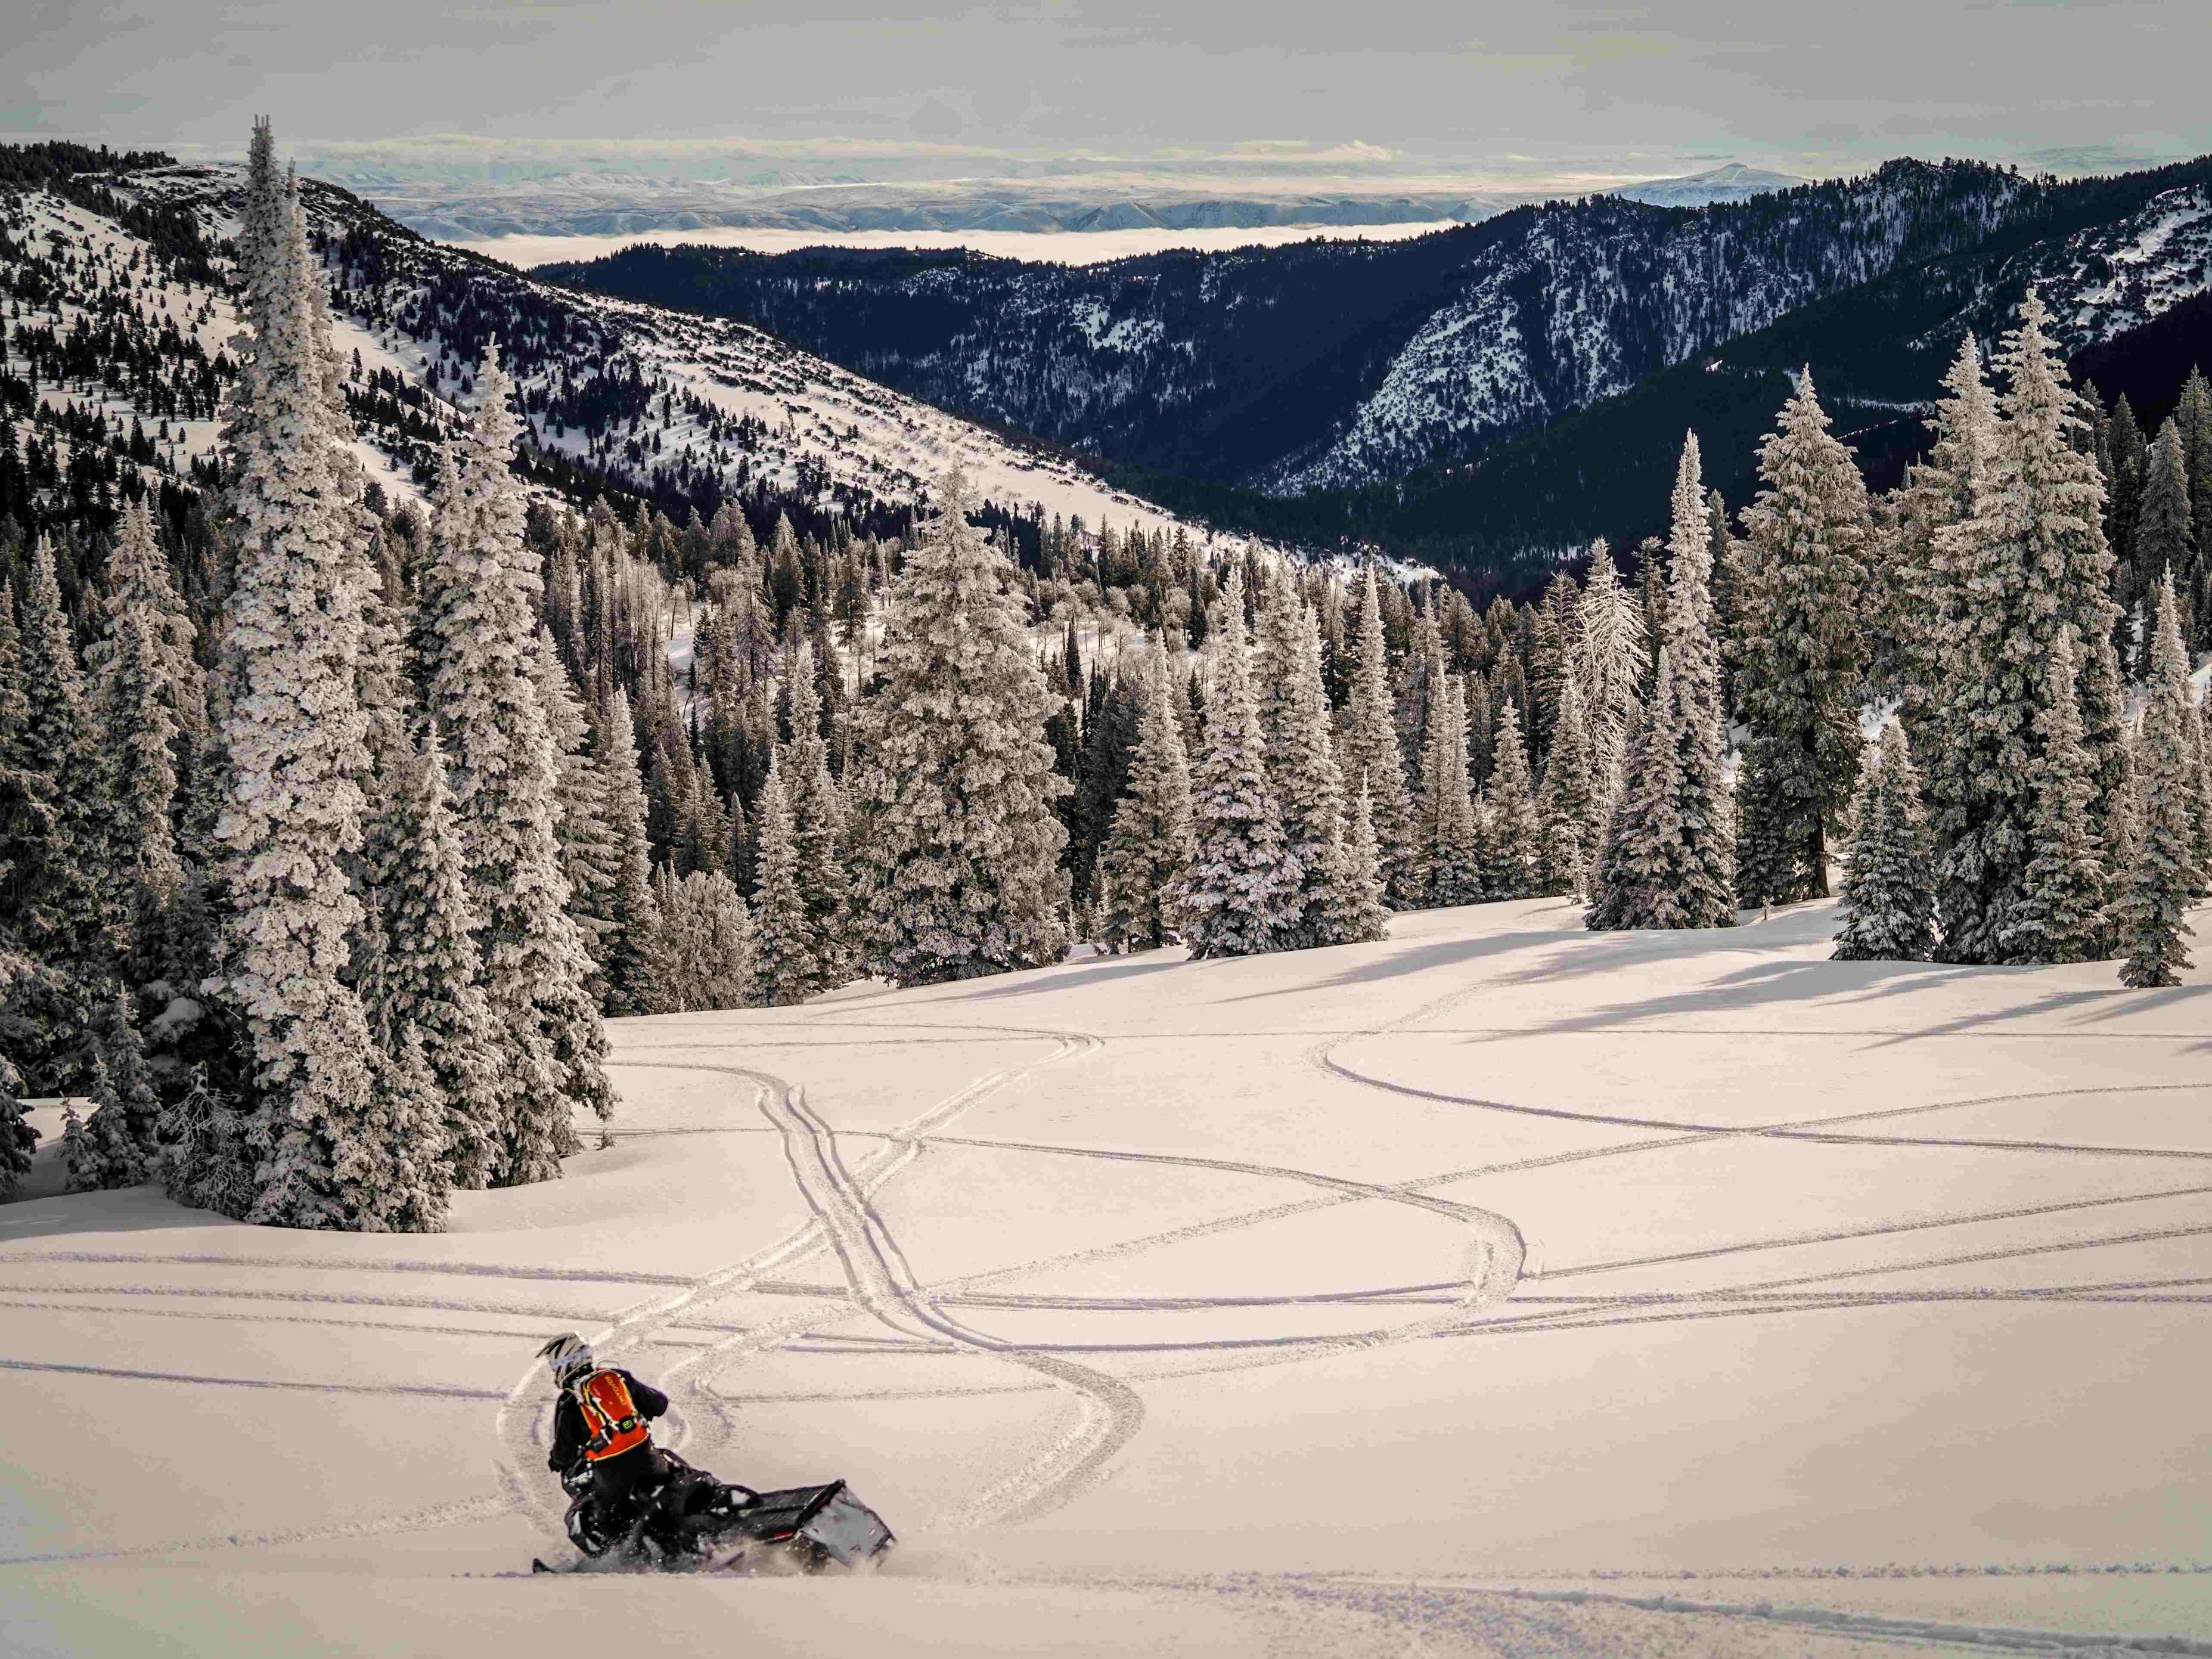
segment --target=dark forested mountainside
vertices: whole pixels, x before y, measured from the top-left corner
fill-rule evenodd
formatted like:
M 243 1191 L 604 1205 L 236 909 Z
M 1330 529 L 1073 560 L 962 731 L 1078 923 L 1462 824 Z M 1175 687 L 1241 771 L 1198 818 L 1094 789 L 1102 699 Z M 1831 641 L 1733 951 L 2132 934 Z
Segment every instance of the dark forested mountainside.
M 731 250 L 641 248 L 547 272 L 583 288 L 750 321 L 940 406 L 1031 431 L 1135 469 L 1285 493 L 1361 486 L 1466 460 L 1830 296 L 2008 234 L 2038 240 L 2130 214 L 2157 192 L 2203 179 L 2202 167 L 2059 185 L 1971 162 L 1898 161 L 1872 174 L 1702 210 L 1666 210 L 1607 198 L 1517 210 L 1481 224 L 1396 244 L 1322 242 L 1211 254 L 1169 253 L 1081 268 L 1034 264 L 972 255 L 817 250 L 771 257 Z

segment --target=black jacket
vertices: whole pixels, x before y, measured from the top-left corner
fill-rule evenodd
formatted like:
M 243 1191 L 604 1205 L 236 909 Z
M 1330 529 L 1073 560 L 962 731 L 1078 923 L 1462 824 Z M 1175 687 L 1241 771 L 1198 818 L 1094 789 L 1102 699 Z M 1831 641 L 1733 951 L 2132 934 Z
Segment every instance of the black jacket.
M 553 1442 L 548 1462 L 550 1469 L 556 1474 L 564 1473 L 581 1459 L 590 1436 L 584 1416 L 573 1391 L 563 1389 L 556 1407 Z M 600 1368 L 612 1370 L 627 1384 L 633 1403 L 641 1416 L 650 1421 L 665 1413 L 669 1403 L 665 1395 L 621 1368 Z

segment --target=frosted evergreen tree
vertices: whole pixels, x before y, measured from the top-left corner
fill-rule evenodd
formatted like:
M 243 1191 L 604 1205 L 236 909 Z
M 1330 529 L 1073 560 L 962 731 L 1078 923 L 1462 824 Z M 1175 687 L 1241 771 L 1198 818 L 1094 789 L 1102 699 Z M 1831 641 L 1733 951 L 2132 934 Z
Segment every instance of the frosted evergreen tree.
M 2121 878 L 2114 911 L 2120 948 L 2126 957 L 2119 977 L 2130 988 L 2148 988 L 2179 985 L 2179 971 L 2191 966 L 2182 940 L 2191 933 L 2185 911 L 2203 879 L 2192 858 L 2193 822 L 2197 804 L 2191 799 L 2190 759 L 2185 751 L 2189 666 L 2181 636 L 2172 574 L 2169 569 L 2160 577 L 2148 658 L 2147 692 L 2135 757 L 2133 860 Z
M 1483 854 L 1468 775 L 1463 682 L 1443 672 L 1439 663 L 1436 678 L 1441 683 L 1431 695 L 1422 769 L 1422 786 L 1415 807 L 1414 846 L 1416 892 L 1423 906 L 1438 908 L 1478 902 L 1485 896 L 1481 878 Z
M 625 850 L 605 775 L 591 729 L 550 629 L 540 628 L 533 662 L 534 677 L 557 758 L 558 843 L 570 891 L 569 908 L 596 969 L 587 988 L 604 1010 L 607 1005 L 609 959 L 617 927 L 614 894 Z M 635 762 L 633 747 L 629 763 L 635 787 Z M 641 793 L 634 804 L 642 811 Z
M 2094 959 L 2101 954 L 2108 875 L 2091 814 L 2096 791 L 2083 744 L 2073 629 L 2061 626 L 2046 672 L 2045 702 L 2036 720 L 2041 750 L 2033 762 L 2033 854 L 2018 902 L 2010 909 L 1999 944 L 2008 962 L 2069 963 Z
M 693 1012 L 744 1007 L 757 1000 L 755 928 L 750 911 L 733 882 L 720 872 L 695 872 L 680 878 L 665 866 L 654 873 L 656 902 L 668 937 L 668 1011 Z
M 1832 956 L 1840 960 L 1925 960 L 1935 943 L 1931 848 L 1918 777 L 1903 723 L 1893 720 L 1884 727 L 1875 760 L 1863 769 L 1853 805 L 1856 830 L 1844 870 L 1838 910 L 1841 918 Z
M 1388 938 L 1389 910 L 1386 900 L 1379 850 L 1375 832 L 1370 796 L 1363 778 L 1352 793 L 1343 854 L 1346 879 L 1331 897 L 1334 930 L 1340 943 L 1369 943 Z
M 2212 720 L 2208 720 L 2205 703 L 2200 701 L 2187 707 L 2185 736 L 2185 749 L 2191 757 L 2191 787 L 2197 809 L 2195 834 L 2192 843 L 2193 854 L 2199 878 L 2198 896 L 2203 896 L 2208 886 L 2212 886 Z
M 96 1109 L 82 1120 L 72 1108 L 66 1109 L 64 1156 L 70 1192 L 132 1187 L 150 1179 L 156 1152 L 156 1123 L 160 1109 L 127 998 L 119 994 L 88 1011 L 87 1028 L 92 1051 L 88 1095 Z
M 1680 874 L 1674 902 L 1682 927 L 1733 927 L 1735 847 L 1728 815 L 1721 652 L 1711 589 L 1713 536 L 1711 509 L 1704 496 L 1698 443 L 1693 432 L 1686 436 L 1673 497 L 1668 568 L 1662 638 L 1672 660 L 1674 692 L 1680 706 L 1674 717 L 1679 759 L 1672 815 L 1680 841 L 1675 865 Z
M 607 1012 L 617 1016 L 665 1012 L 664 920 L 659 914 L 653 885 L 647 801 L 635 744 L 635 726 L 626 690 L 617 685 L 599 734 L 607 824 L 614 843 L 611 877 L 606 896 L 605 947 Z
M 402 779 L 387 857 L 375 880 L 383 944 L 377 988 L 368 996 L 369 1017 L 387 1053 L 396 1049 L 412 1030 L 441 1102 L 441 1164 L 447 1182 L 474 1190 L 489 1186 L 499 1170 L 505 1123 L 504 1092 L 499 1075 L 501 1047 L 482 983 L 482 963 L 476 939 L 480 925 L 446 789 L 445 767 L 433 733 L 425 732 Z
M 375 1231 L 434 1225 L 444 1198 L 436 1171 L 417 1155 L 436 1126 L 373 1046 L 360 1000 L 343 978 L 361 915 L 345 861 L 360 851 L 365 725 L 356 693 L 362 605 L 370 574 L 337 452 L 349 436 L 325 395 L 322 337 L 299 202 L 290 191 L 253 203 L 247 221 L 282 226 L 283 253 L 249 297 L 255 333 L 234 393 L 226 507 L 237 561 L 222 638 L 226 774 L 216 828 L 229 902 L 219 936 L 220 969 L 209 986 L 242 1015 L 256 1092 L 241 1145 L 253 1168 L 234 1182 L 245 1219 L 296 1226 Z
M 1233 563 L 1206 644 L 1214 668 L 1203 743 L 1194 771 L 1192 793 L 1194 854 L 1180 896 L 1185 932 L 1194 957 L 1241 956 L 1275 950 L 1293 924 L 1303 871 L 1287 847 L 1269 778 L 1246 635 L 1242 570 Z
M 1677 928 L 1690 926 L 1681 899 L 1686 882 L 1680 817 L 1682 751 L 1680 707 L 1668 647 L 1661 646 L 1653 693 L 1624 763 L 1622 792 L 1598 861 L 1585 925 L 1590 929 Z
M 1619 797 L 1628 739 L 1641 719 L 1640 688 L 1650 664 L 1646 635 L 1639 609 L 1622 583 L 1609 550 L 1602 540 L 1592 544 L 1590 569 L 1575 611 L 1574 667 L 1589 726 L 1592 781 L 1592 814 L 1586 844 L 1594 848 L 1601 844 Z
M 2084 423 L 2054 346 L 2042 328 L 2045 309 L 2031 295 L 1999 358 L 2008 376 L 1990 460 L 1970 518 L 1938 533 L 1937 544 L 1962 597 L 1943 641 L 1930 763 L 1943 960 L 1966 962 L 2011 961 L 2007 939 L 2028 939 L 2008 931 L 2035 849 L 2038 721 L 2050 701 L 2050 666 L 2058 629 L 2070 625 L 2085 651 L 2080 688 L 2085 746 L 2095 792 L 2089 817 L 2093 836 L 2108 841 L 2106 820 L 2120 775 L 2121 691 L 2108 643 L 2118 620 L 2110 592 L 2113 562 L 2101 531 L 2105 490 L 2094 459 L 2075 447 Z
M 2143 635 L 2147 656 L 2151 629 L 2149 615 L 2161 574 L 2170 568 L 2179 575 L 2189 571 L 2195 554 L 2191 486 L 2183 439 L 2177 423 L 2171 418 L 2163 425 L 2149 451 L 2134 529 L 2134 539 L 2119 599 L 2124 609 L 2143 611 Z M 2185 588 L 2177 586 L 2177 600 L 2185 602 Z
M 1543 822 L 1531 784 L 1528 763 L 1515 706 L 1510 699 L 1501 702 L 1493 737 L 1493 766 L 1486 789 L 1491 814 L 1490 831 L 1486 842 L 1485 888 L 1491 898 L 1504 899 L 1532 896 L 1542 891 L 1545 857 Z
M 1301 871 L 1295 918 L 1280 943 L 1286 949 L 1337 943 L 1328 895 L 1345 878 L 1342 868 L 1344 791 L 1332 736 L 1332 714 L 1324 681 L 1319 622 L 1297 591 L 1295 580 L 1285 575 L 1275 583 L 1261 605 L 1262 641 L 1259 677 L 1261 722 L 1266 735 L 1270 785 L 1281 814 L 1285 845 Z
M 758 827 L 757 889 L 754 902 L 755 939 L 754 955 L 755 981 L 762 1001 L 770 1006 L 792 1006 L 827 988 L 820 976 L 795 832 L 780 754 L 774 757 L 756 810 Z
M 178 788 L 177 756 L 181 742 L 198 733 L 204 719 L 200 671 L 191 654 L 195 629 L 171 582 L 167 562 L 155 537 L 149 513 L 143 501 L 126 505 L 109 565 L 104 636 L 94 655 L 99 708 L 109 767 L 112 839 L 126 861 L 134 909 L 142 935 L 174 900 L 184 878 L 171 818 Z
M 1828 894 L 1828 841 L 1853 792 L 1862 740 L 1856 720 L 1865 649 L 1860 612 L 1869 522 L 1866 488 L 1849 450 L 1831 434 L 1808 370 L 1762 448 L 1759 468 L 1763 488 L 1746 518 L 1747 538 L 1738 548 L 1735 592 L 1741 632 L 1733 643 L 1740 707 L 1751 732 L 1746 745 L 1744 840 L 1753 844 L 1738 860 L 1738 882 L 1745 901 L 1785 901 Z
M 1559 708 L 1537 803 L 1544 834 L 1544 858 L 1539 872 L 1544 894 L 1585 896 L 1597 849 L 1589 829 L 1595 811 L 1593 760 L 1578 680 L 1570 674 L 1560 683 Z
M 1054 702 L 1031 648 L 1011 563 L 968 519 L 975 504 L 969 483 L 956 471 L 939 484 L 940 513 L 927 525 L 894 582 L 878 667 L 883 688 L 866 707 L 854 842 L 866 874 L 856 907 L 871 918 L 877 969 L 903 986 L 1043 965 L 1063 957 L 1068 942 L 1061 915 L 1069 882 L 1057 863 L 1067 836 L 1053 805 L 1066 791 L 1042 732 Z
M 1371 566 L 1365 573 L 1347 701 L 1341 715 L 1339 763 L 1343 777 L 1365 776 L 1388 896 L 1394 905 L 1411 902 L 1411 806 L 1396 731 L 1377 580 Z
M 1164 653 L 1149 652 L 1139 676 L 1139 722 L 1127 788 L 1115 809 L 1109 838 L 1101 854 L 1102 896 L 1100 938 L 1109 949 L 1119 951 L 1159 948 L 1173 941 L 1181 933 L 1177 896 L 1192 857 L 1191 780 Z
M 544 587 L 539 557 L 525 538 L 526 497 L 509 466 L 519 428 L 512 406 L 512 384 L 491 345 L 475 376 L 480 402 L 471 428 L 448 445 L 448 462 L 433 515 L 434 560 L 422 581 L 423 636 L 428 702 L 449 754 L 453 805 L 472 887 L 483 906 L 484 989 L 501 1046 L 501 1073 L 508 1092 L 499 1184 L 515 1185 L 559 1177 L 561 1159 L 581 1147 L 572 1119 L 579 1109 L 609 1116 L 615 1100 L 603 1068 L 606 1043 L 599 1009 L 586 989 L 594 969 L 580 931 L 567 912 L 570 896 L 557 838 L 558 757 L 535 678 L 536 628 L 532 604 Z
M 1679 884 L 1680 839 L 1674 813 L 1680 793 L 1680 731 L 1671 662 L 1662 645 L 1656 665 L 1658 672 L 1650 699 L 1641 708 L 1623 760 L 1619 794 L 1592 863 L 1585 927 L 1594 928 L 1677 927 L 1675 896 Z
M 799 876 L 806 902 L 806 939 L 812 963 L 808 975 L 817 989 L 832 989 L 854 977 L 854 954 L 849 947 L 851 917 L 850 884 L 846 867 L 843 801 L 829 768 L 829 748 L 820 732 L 820 701 L 816 686 L 815 659 L 811 643 L 802 640 L 794 653 L 789 675 L 789 698 L 793 736 L 783 757 L 782 768 L 792 815 Z
M 23 1083 L 20 1073 L 4 1053 L 0 1053 L 0 1202 L 11 1198 L 21 1180 L 31 1170 L 39 1135 L 27 1121 L 22 1101 Z M 0 976 L 0 996 L 7 990 L 6 978 Z M 0 960 L 0 975 L 6 975 L 6 963 Z
M 29 814 L 9 881 L 15 933 L 33 962 L 66 972 L 90 988 L 106 977 L 119 942 L 111 879 L 115 853 L 106 803 L 106 779 L 83 676 L 63 603 L 51 544 L 42 536 L 34 546 L 22 604 L 22 626 L 15 654 L 21 714 L 13 731 L 15 763 L 27 793 Z

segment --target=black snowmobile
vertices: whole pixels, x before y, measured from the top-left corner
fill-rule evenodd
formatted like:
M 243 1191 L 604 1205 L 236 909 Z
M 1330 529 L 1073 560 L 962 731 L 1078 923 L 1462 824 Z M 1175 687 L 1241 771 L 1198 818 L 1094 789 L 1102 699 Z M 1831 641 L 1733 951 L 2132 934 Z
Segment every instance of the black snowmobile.
M 817 1486 L 759 1492 L 694 1468 L 675 1453 L 661 1449 L 667 1476 L 626 1527 L 611 1526 L 600 1512 L 587 1462 L 580 1460 L 562 1478 L 572 1502 L 565 1521 L 568 1537 L 591 1564 L 634 1571 L 819 1573 L 833 1565 L 854 1571 L 876 1563 L 896 1540 L 884 1522 L 839 1480 Z M 533 1561 L 537 1571 L 559 1571 Z

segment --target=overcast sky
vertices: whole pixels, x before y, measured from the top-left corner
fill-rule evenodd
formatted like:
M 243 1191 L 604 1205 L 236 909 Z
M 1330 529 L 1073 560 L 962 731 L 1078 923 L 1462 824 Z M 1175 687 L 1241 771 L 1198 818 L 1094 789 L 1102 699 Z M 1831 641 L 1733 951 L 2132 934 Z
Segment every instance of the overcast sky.
M 2013 155 L 2090 145 L 2144 155 L 2212 151 L 2212 0 L 1708 0 L 1636 7 L 1545 0 L 1413 4 L 1410 0 L 1046 0 L 959 8 L 939 0 L 764 0 L 741 4 L 593 0 L 474 4 L 386 0 L 216 3 L 215 0 L 9 0 L 0 21 L 0 131 L 239 151 L 252 112 L 270 112 L 286 147 L 451 132 L 509 138 L 854 140 L 873 150 L 952 144 L 1026 152 L 1145 154 L 1275 140 L 1480 164 L 1520 154 L 1740 157 L 1815 171 L 1896 153 Z

